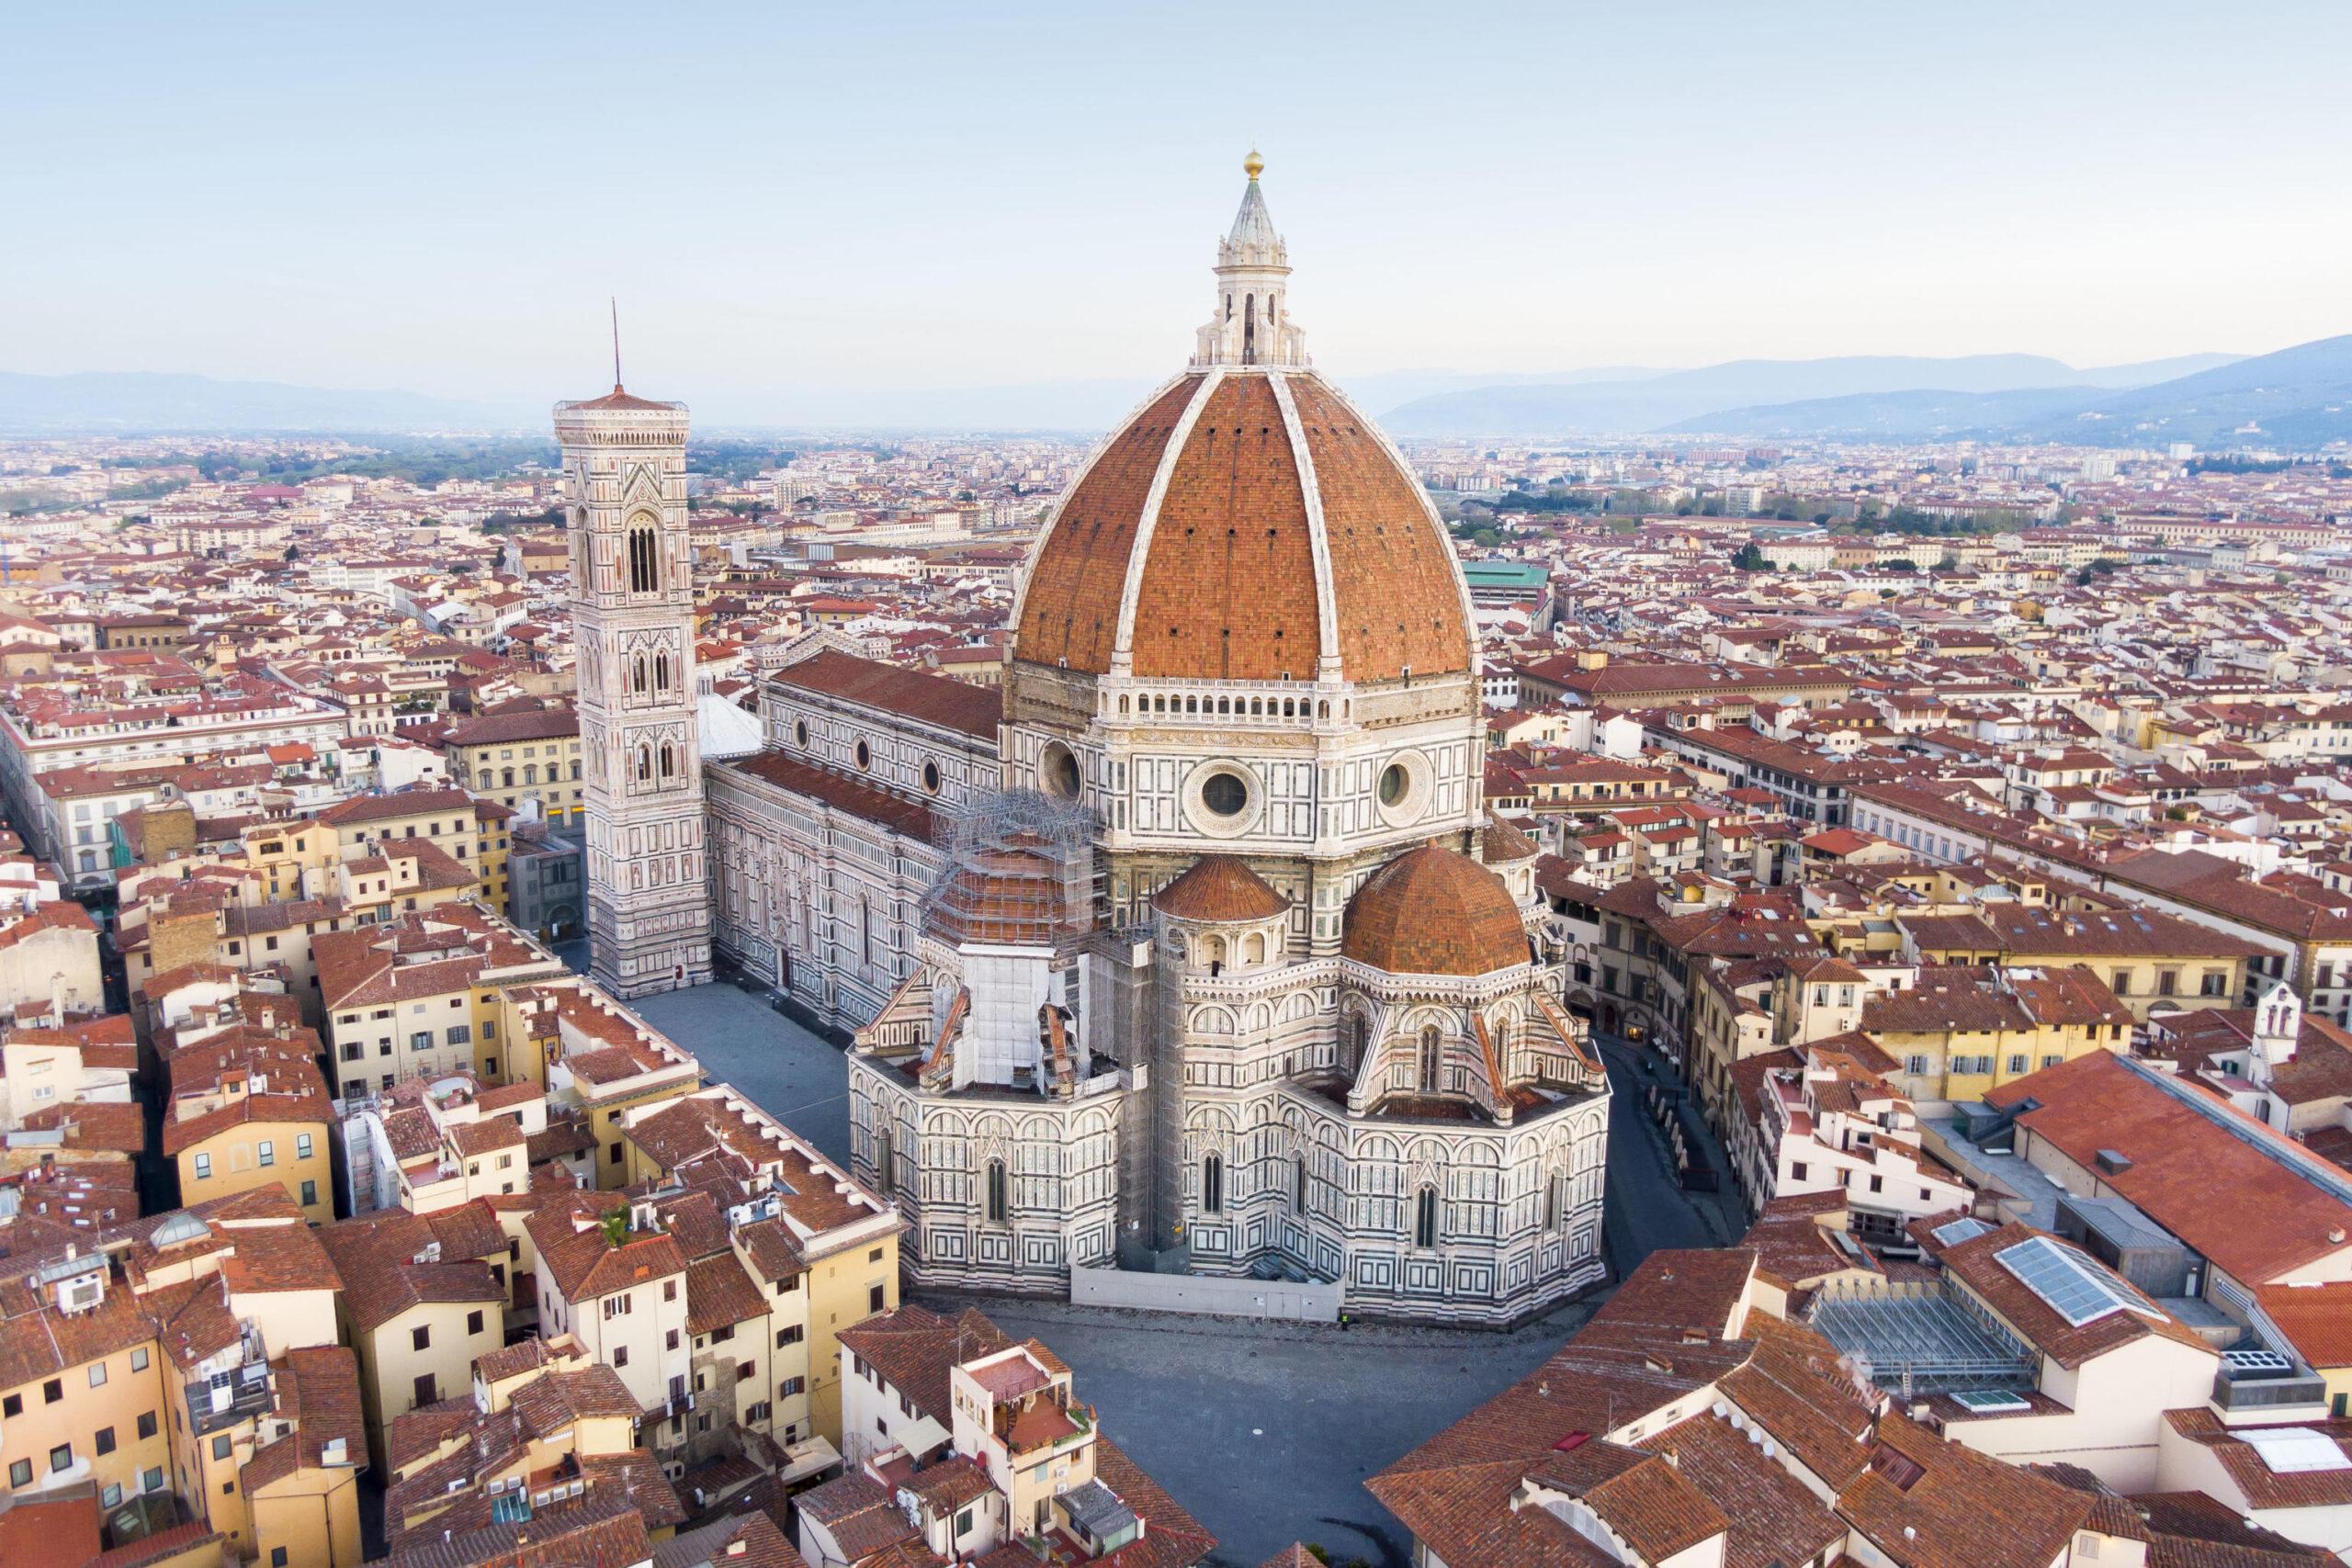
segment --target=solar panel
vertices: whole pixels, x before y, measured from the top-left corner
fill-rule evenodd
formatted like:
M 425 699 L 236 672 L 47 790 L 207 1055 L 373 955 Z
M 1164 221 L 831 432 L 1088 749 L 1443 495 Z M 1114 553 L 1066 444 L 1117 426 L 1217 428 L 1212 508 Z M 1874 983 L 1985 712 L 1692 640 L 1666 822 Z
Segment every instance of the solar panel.
M 1930 1234 L 1939 1244 L 1947 1247 L 1958 1245 L 1989 1232 L 1993 1227 L 1973 1217 L 1962 1217 L 1933 1228 Z
M 2069 1324 L 2077 1327 L 2120 1311 L 2149 1312 L 2143 1299 L 2082 1254 L 2044 1236 L 2036 1236 L 1998 1252 L 1996 1259 Z

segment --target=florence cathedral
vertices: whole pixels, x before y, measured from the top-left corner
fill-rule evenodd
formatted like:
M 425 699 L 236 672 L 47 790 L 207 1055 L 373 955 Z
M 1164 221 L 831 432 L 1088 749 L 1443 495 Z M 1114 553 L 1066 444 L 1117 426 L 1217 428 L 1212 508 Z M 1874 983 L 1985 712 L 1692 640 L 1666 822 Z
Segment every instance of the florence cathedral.
M 1506 1324 L 1599 1282 L 1608 1089 L 1598 1054 L 1561 1001 L 1562 966 L 1534 882 L 1536 846 L 1485 809 L 1476 629 L 1450 539 L 1411 470 L 1381 432 L 1311 367 L 1254 155 L 1191 359 L 1094 449 L 1043 530 L 1022 573 L 1001 691 L 883 665 L 820 633 L 764 680 L 758 745 L 723 760 L 698 743 L 683 495 L 684 409 L 623 394 L 558 409 L 573 515 L 596 972 L 625 995 L 701 980 L 717 953 L 850 1034 L 853 1168 L 908 1221 L 901 1256 L 914 1283 L 1044 1294 L 1070 1291 L 1074 1270 L 1125 1270 L 1336 1287 L 1346 1311 L 1385 1317 Z

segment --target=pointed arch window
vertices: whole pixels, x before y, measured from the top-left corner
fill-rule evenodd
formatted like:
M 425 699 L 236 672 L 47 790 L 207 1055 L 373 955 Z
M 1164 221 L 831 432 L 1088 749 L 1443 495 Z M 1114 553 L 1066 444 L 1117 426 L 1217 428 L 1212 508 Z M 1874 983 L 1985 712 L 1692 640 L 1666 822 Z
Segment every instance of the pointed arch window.
M 632 689 L 638 694 L 642 695 L 648 691 L 648 665 L 641 652 L 634 658 L 632 663 Z
M 1369 1018 L 1360 1011 L 1350 1018 L 1348 1028 L 1348 1056 L 1345 1066 L 1351 1072 L 1359 1067 L 1368 1054 L 1371 1033 Z
M 667 692 L 672 686 L 670 665 L 666 650 L 657 652 L 653 667 L 653 684 L 657 691 Z
M 987 1163 L 985 1175 L 986 1193 L 986 1216 L 990 1222 L 1004 1223 L 1009 1211 L 1008 1178 L 1002 1160 L 991 1159 Z
M 1442 1043 L 1440 1030 L 1435 1025 L 1424 1026 L 1420 1033 L 1419 1058 L 1419 1084 L 1423 1092 L 1435 1093 L 1440 1091 L 1442 1064 Z
M 1414 1229 L 1414 1246 L 1424 1248 L 1434 1247 L 1437 1238 L 1438 1201 L 1434 1186 L 1424 1185 L 1419 1190 L 1416 1198 Z
M 1242 364 L 1254 365 L 1257 361 L 1256 338 L 1257 312 L 1254 295 L 1245 296 L 1242 343 Z
M 651 749 L 641 742 L 636 749 L 636 777 L 641 783 L 650 782 L 652 775 Z
M 1224 1164 L 1220 1155 L 1212 1154 L 1204 1158 L 1202 1169 L 1202 1210 L 1205 1214 L 1222 1214 L 1224 1202 Z
M 885 1197 L 890 1196 L 894 1190 L 893 1143 L 892 1133 L 887 1128 L 877 1130 L 875 1136 L 876 1187 L 879 1194 Z
M 675 772 L 675 754 L 672 744 L 665 740 L 660 746 L 660 775 L 665 779 L 673 776 Z
M 1303 1217 L 1307 1213 L 1309 1196 L 1309 1168 L 1307 1159 L 1303 1156 L 1295 1157 L 1294 1174 L 1294 1206 L 1296 1213 Z
M 630 592 L 647 593 L 658 592 L 661 586 L 658 541 L 655 530 L 650 525 L 640 525 L 630 527 L 628 541 Z

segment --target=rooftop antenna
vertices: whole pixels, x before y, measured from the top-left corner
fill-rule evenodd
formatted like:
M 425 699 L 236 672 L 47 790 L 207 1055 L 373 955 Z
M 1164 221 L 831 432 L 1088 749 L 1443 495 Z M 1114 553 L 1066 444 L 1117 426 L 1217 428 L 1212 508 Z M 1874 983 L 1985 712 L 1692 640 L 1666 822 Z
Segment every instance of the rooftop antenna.
M 621 362 L 617 323 L 616 296 L 608 296 L 608 302 L 611 312 L 616 391 L 622 388 Z

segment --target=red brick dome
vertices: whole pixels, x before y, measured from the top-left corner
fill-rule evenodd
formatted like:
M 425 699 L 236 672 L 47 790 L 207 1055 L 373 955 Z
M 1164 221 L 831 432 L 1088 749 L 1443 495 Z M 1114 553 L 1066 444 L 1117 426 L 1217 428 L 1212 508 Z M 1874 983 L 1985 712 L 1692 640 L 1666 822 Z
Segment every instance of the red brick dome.
M 1204 923 L 1241 922 L 1272 919 L 1287 913 L 1291 902 L 1235 856 L 1206 855 L 1157 893 L 1151 901 L 1155 908 L 1173 918 Z
M 1207 367 L 1178 377 L 1101 446 L 1054 516 L 1031 560 L 1015 624 L 1016 660 L 1102 674 L 1119 665 L 1145 679 L 1314 680 L 1327 650 L 1345 679 L 1370 682 L 1474 670 L 1474 637 L 1453 549 L 1416 479 L 1363 416 L 1312 370 Z
M 1346 957 L 1387 973 L 1480 976 L 1530 962 L 1530 950 L 1521 912 L 1502 878 L 1466 855 L 1434 844 L 1412 850 L 1385 865 L 1359 888 L 1345 911 L 1341 952 Z

